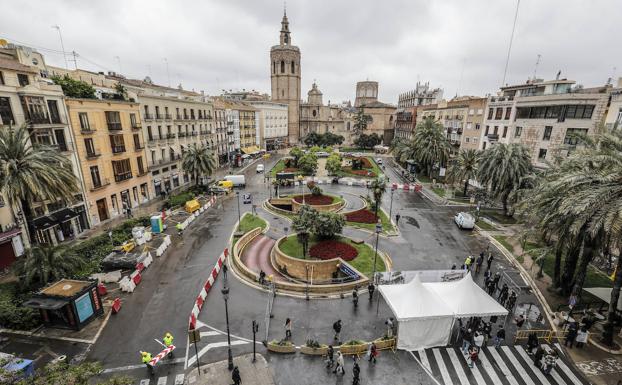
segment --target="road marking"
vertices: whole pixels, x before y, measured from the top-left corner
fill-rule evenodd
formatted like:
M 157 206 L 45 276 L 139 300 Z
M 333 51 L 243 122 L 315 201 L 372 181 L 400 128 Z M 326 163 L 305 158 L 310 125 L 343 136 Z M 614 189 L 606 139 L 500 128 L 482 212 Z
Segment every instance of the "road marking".
M 581 385 L 582 383 L 574 374 L 562 360 L 558 360 L 557 365 L 566 375 L 573 383 L 577 385 Z
M 551 385 L 550 383 L 541 371 L 540 369 L 536 368 L 532 361 L 528 356 L 521 346 L 516 346 L 516 350 L 517 352 L 523 359 L 528 365 L 539 380 L 541 384 L 547 385 Z
M 425 367 L 422 363 L 413 352 L 414 351 L 408 351 L 412 357 L 422 368 L 437 385 L 441 385 L 441 383 L 437 380 L 432 372 L 432 370 Z M 425 350 L 421 350 L 424 351 L 425 353 Z
M 167 377 L 165 376 L 161 377 L 159 377 L 157 384 L 158 385 L 166 385 L 167 381 Z
M 506 365 L 497 351 L 496 348 L 493 348 L 488 350 L 489 353 L 492 357 L 495 362 L 500 368 L 505 377 L 510 384 L 511 385 L 519 385 L 517 380 L 515 378 L 512 373 Z
M 139 364 L 135 365 L 131 365 L 119 367 L 112 368 L 108 368 L 103 370 L 102 373 L 111 373 L 121 371 L 126 371 L 145 367 L 145 364 Z M 178 359 L 161 361 L 158 363 L 161 365 L 170 365 L 174 364 L 183 363 L 185 359 L 181 358 L 176 358 Z
M 469 385 L 469 380 L 468 382 L 467 376 L 460 362 L 454 349 L 452 348 L 446 348 L 447 352 L 451 360 L 451 362 L 457 374 L 461 384 L 464 385 Z
M 221 333 L 214 331 L 208 331 L 206 332 L 200 332 L 200 336 L 202 337 L 206 337 L 218 335 L 221 335 Z
M 441 355 L 439 349 L 435 348 L 432 351 L 439 367 L 443 381 L 445 385 L 453 385 L 453 383 L 445 365 Z
M 149 385 L 150 381 L 150 379 L 144 379 L 140 380 L 140 385 Z
M 227 341 L 223 341 L 223 342 L 212 343 L 202 348 L 199 352 L 198 356 L 199 358 L 201 357 L 211 349 L 220 347 L 227 346 Z M 196 355 L 190 357 L 187 362 L 187 367 L 189 367 L 193 366 L 196 361 Z M 236 345 L 240 345 L 248 343 L 249 342 L 243 341 L 232 341 L 231 344 L 232 346 Z
M 484 370 L 489 376 L 492 380 L 494 384 L 502 384 L 502 383 L 496 372 L 494 368 L 486 356 L 483 349 L 480 350 L 479 358 L 482 364 L 482 366 Z
M 185 376 L 183 373 L 176 375 L 174 385 L 183 385 Z
M 420 349 L 419 351 L 418 349 L 419 357 L 423 365 L 431 372 L 431 367 L 426 353 L 425 349 Z
M 528 385 L 535 385 L 535 384 L 529 375 L 515 357 L 508 346 L 502 346 L 501 348 L 505 353 L 516 370 L 523 380 Z

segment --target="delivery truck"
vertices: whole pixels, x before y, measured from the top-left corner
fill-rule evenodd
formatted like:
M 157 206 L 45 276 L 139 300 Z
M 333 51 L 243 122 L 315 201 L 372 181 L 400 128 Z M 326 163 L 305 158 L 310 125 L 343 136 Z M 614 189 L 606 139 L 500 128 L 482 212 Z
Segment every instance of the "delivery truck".
M 224 179 L 232 182 L 234 187 L 240 187 L 244 188 L 246 184 L 245 181 L 245 176 L 243 175 L 225 175 Z

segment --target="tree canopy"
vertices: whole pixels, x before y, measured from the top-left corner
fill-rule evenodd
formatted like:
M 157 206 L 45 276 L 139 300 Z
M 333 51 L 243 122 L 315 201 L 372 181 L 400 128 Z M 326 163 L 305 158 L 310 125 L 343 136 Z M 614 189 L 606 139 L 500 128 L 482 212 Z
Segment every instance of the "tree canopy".
M 64 94 L 68 97 L 74 98 L 95 99 L 96 97 L 95 88 L 89 84 L 83 81 L 72 79 L 67 75 L 61 76 L 52 76 L 51 79 L 55 84 L 60 85 L 62 89 Z
M 376 133 L 370 134 L 360 134 L 354 141 L 355 146 L 365 149 L 371 149 L 382 142 L 382 138 Z

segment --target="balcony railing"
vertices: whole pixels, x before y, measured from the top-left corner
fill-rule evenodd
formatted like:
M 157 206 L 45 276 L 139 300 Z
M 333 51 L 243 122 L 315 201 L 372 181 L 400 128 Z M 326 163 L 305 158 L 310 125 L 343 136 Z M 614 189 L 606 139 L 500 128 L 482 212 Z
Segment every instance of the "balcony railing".
M 178 135 L 179 138 L 185 137 L 186 135 L 186 133 L 184 132 L 179 132 Z
M 176 114 L 176 120 L 182 120 L 182 115 L 180 114 Z
M 175 154 L 174 156 L 170 157 L 163 158 L 155 161 L 149 162 L 149 169 L 151 169 L 173 163 L 181 159 L 181 154 Z
M 497 141 L 499 139 L 499 135 L 497 134 L 488 134 L 487 137 L 489 141 Z
M 154 115 L 149 113 L 145 113 L 144 116 L 144 120 L 152 120 L 154 119 Z
M 50 124 L 50 120 L 48 114 L 34 113 L 29 112 L 27 115 L 27 119 L 30 124 Z
M 166 133 L 166 138 L 168 139 L 172 139 L 176 138 L 176 134 L 174 133 L 168 133 L 167 135 Z
M 198 134 L 198 132 L 194 131 L 192 131 L 191 134 L 191 136 L 197 136 Z
M 156 114 L 155 118 L 156 120 L 160 120 L 164 119 L 164 115 L 162 114 L 158 114 L 160 113 Z
M 73 143 L 74 142 L 67 142 L 65 143 L 59 143 L 52 146 L 56 148 L 60 151 L 63 152 L 70 152 L 74 150 Z
M 114 176 L 115 182 L 121 182 L 132 178 L 132 172 L 124 172 L 126 173 L 116 174 Z
M 107 122 L 108 129 L 111 131 L 117 131 L 122 130 L 122 126 L 120 122 Z
M 112 153 L 116 154 L 125 152 L 126 151 L 126 147 L 123 145 L 124 146 L 117 145 L 113 145 L 111 146 L 112 150 Z
M 134 146 L 134 150 L 137 151 L 144 149 L 145 147 L 144 143 L 135 143 Z
M 90 191 L 94 191 L 105 187 L 111 184 L 108 178 L 104 178 L 97 182 L 92 183 L 90 189 Z
M 142 128 L 141 124 L 136 122 L 131 124 L 131 128 L 134 130 L 138 130 Z
M 86 158 L 89 159 L 94 159 L 99 157 L 100 155 L 101 157 L 101 152 L 97 149 L 93 151 L 87 151 L 86 154 Z
M 172 119 L 172 115 L 170 114 L 164 114 L 164 119 L 166 120 L 170 120 Z
M 97 130 L 93 127 L 89 126 L 90 127 L 82 128 L 80 130 L 81 133 L 87 135 L 92 134 Z

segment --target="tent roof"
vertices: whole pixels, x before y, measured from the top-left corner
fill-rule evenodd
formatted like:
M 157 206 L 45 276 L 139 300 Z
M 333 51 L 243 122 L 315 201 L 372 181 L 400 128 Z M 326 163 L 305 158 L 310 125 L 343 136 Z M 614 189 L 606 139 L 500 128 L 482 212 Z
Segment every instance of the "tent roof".
M 482 317 L 508 315 L 508 310 L 502 306 L 490 296 L 474 282 L 470 274 L 466 274 L 465 277 L 458 281 L 426 283 L 424 285 L 432 292 L 442 299 L 454 313 L 456 317 L 471 317 L 475 316 Z
M 417 318 L 442 318 L 454 315 L 452 309 L 444 303 L 442 299 L 422 283 L 418 275 L 407 284 L 387 285 L 380 285 L 379 289 L 385 299 L 389 305 L 398 321 L 402 321 Z
M 610 304 L 611 300 L 611 294 L 612 288 L 596 287 L 592 288 L 584 288 L 583 290 L 597 297 L 602 300 L 608 304 Z M 622 296 L 620 296 L 618 300 L 617 309 L 618 310 L 622 311 Z

